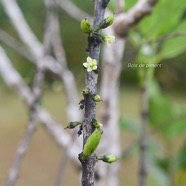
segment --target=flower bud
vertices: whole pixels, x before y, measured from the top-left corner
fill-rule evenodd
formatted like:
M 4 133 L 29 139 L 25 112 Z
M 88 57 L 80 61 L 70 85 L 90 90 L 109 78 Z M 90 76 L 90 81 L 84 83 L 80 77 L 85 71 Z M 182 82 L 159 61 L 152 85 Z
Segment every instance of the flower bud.
M 88 157 L 91 156 L 91 155 L 96 149 L 100 141 L 101 137 L 103 133 L 103 130 L 100 128 L 96 128 L 93 133 L 89 136 L 84 146 L 82 154 L 81 159 L 84 160 Z
M 88 20 L 86 18 L 81 21 L 81 25 L 80 26 L 83 33 L 90 34 L 91 30 L 92 32 L 92 27 Z
M 94 30 L 97 31 L 101 29 L 104 29 L 113 24 L 114 20 L 114 14 L 113 14 L 109 16 L 102 21 L 97 28 L 97 29 Z
M 86 89 L 83 89 L 81 93 L 84 95 L 88 95 L 89 93 L 90 92 Z
M 116 162 L 118 159 L 119 158 L 114 155 L 110 154 L 109 155 L 105 155 L 97 157 L 98 160 L 102 160 L 103 162 L 110 163 Z
M 68 127 L 63 128 L 66 129 L 69 128 L 67 129 L 72 129 L 76 127 L 77 126 L 83 124 L 80 122 L 77 121 L 73 122 L 69 122 L 67 126 Z
M 100 94 L 99 96 L 98 94 L 94 96 L 93 99 L 95 102 L 99 102 L 103 101 L 100 96 Z

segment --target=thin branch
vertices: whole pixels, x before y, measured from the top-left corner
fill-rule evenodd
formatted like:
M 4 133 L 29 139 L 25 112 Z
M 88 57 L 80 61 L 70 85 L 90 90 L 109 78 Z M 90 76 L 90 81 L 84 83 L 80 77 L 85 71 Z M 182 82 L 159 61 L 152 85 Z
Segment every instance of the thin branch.
M 62 182 L 63 184 L 63 180 L 65 173 L 66 168 L 69 158 L 65 155 L 61 161 L 57 175 L 56 180 L 55 186 L 59 186 L 63 185 Z
M 140 149 L 140 158 L 139 175 L 139 186 L 144 186 L 146 185 L 147 173 L 147 139 L 147 134 L 148 116 L 148 79 L 147 72 L 145 69 L 145 73 L 143 78 L 143 82 L 144 82 L 141 88 L 142 104 L 141 109 L 141 132 L 140 145 L 139 143 Z
M 59 186 L 63 185 L 62 184 L 63 178 L 65 173 L 65 169 L 67 165 L 68 160 L 69 162 L 69 158 L 67 154 L 68 153 L 65 153 L 62 160 L 61 161 L 58 172 L 56 179 L 56 184 L 54 185 Z M 64 148 L 64 153 L 67 149 L 68 151 L 67 147 L 70 146 L 74 145 L 75 140 L 76 141 L 77 134 L 75 131 L 72 135 L 72 142 L 71 140 L 66 148 Z
M 36 128 L 37 124 L 37 108 L 40 101 L 41 92 L 42 88 L 43 80 L 44 77 L 42 69 L 39 69 L 35 77 L 35 81 L 33 87 L 33 100 L 30 109 L 29 120 L 26 131 L 18 148 L 16 154 L 15 159 L 8 175 L 6 186 L 13 186 L 15 183 L 18 177 L 20 171 L 21 163 L 25 154 L 27 150 L 33 134 Z
M 87 138 L 91 135 L 94 130 L 94 125 L 93 127 L 92 122 L 96 117 L 96 105 L 95 101 L 93 101 L 91 96 L 87 95 L 85 99 L 85 112 L 83 126 L 83 146 L 85 145 Z M 80 159 L 82 166 L 82 178 L 81 180 L 82 186 L 90 186 L 94 185 L 95 170 L 96 158 L 95 154 L 93 153 L 92 155 L 88 157 L 85 161 L 81 161 L 81 159 Z M 104 18 L 105 10 L 106 7 L 103 6 L 103 0 L 95 0 L 94 3 L 94 14 L 93 29 L 97 28 L 98 26 Z M 86 69 L 85 72 L 85 86 L 88 91 L 93 95 L 97 93 L 97 80 L 98 74 L 93 71 L 89 72 L 88 73 Z M 97 63 L 99 63 L 100 45 L 100 43 L 95 40 L 95 42 L 89 35 L 88 42 L 88 55 L 93 59 L 97 60 Z
M 85 18 L 88 18 L 89 20 L 91 19 L 90 15 L 79 8 L 73 3 L 72 4 L 71 0 L 57 0 L 57 2 L 60 6 L 67 14 L 68 15 L 75 19 L 75 20 L 80 21 Z
M 78 163 L 77 156 L 77 152 L 81 151 L 80 150 L 80 146 L 76 143 L 75 143 L 71 146 L 69 146 L 69 142 L 72 141 L 70 135 L 64 131 L 64 128 L 62 124 L 55 121 L 49 113 L 45 110 L 38 107 L 37 109 L 38 119 L 43 125 L 47 131 L 53 138 L 55 141 L 61 148 L 68 147 L 66 152 L 64 153 L 67 153 L 69 158 L 73 160 L 76 163 Z M 17 92 L 21 99 L 23 99 L 26 104 L 30 107 L 33 99 L 33 96 L 30 90 L 24 82 L 23 80 L 17 71 L 12 67 L 11 62 L 7 56 L 4 50 L 0 47 L 0 73 L 8 86 Z
M 50 25 L 49 24 L 48 30 L 49 28 L 51 33 L 44 37 L 50 36 L 52 40 L 53 44 L 53 45 L 58 46 L 54 48 L 57 58 L 59 59 L 61 63 L 60 63 L 51 56 L 43 56 L 44 52 L 44 47 L 37 39 L 24 18 L 24 16 L 16 2 L 17 1 L 11 0 L 2 0 L 2 2 L 6 11 L 9 16 L 19 35 L 21 39 L 31 52 L 35 59 L 35 64 L 39 63 L 39 61 L 44 61 L 46 62 L 42 64 L 44 69 L 45 67 L 48 71 L 49 70 L 60 78 L 63 82 L 65 86 L 66 95 L 67 97 L 68 113 L 70 118 L 76 120 L 80 119 L 80 113 L 77 105 L 78 101 L 77 96 L 77 90 L 75 82 L 74 77 L 71 71 L 69 71 L 66 65 L 66 61 L 65 54 L 62 44 L 62 42 L 60 39 L 59 28 L 57 18 L 54 14 L 50 17 L 48 21 Z M 51 32 L 53 32 L 54 36 L 52 37 L 53 34 Z M 60 58 L 59 56 L 60 53 Z
M 0 41 L 7 45 L 9 47 L 16 51 L 16 52 L 25 58 L 31 61 L 32 62 L 34 60 L 32 56 L 29 51 L 26 51 L 28 50 L 24 47 L 17 41 L 11 36 L 6 32 L 1 29 L 0 30 Z
M 145 43 L 157 43 L 162 42 L 166 40 L 173 39 L 177 37 L 186 37 L 186 32 L 177 32 L 175 33 L 168 34 L 158 37 L 160 38 L 152 39 L 154 40 L 149 40 Z
M 125 37 L 130 28 L 135 25 L 141 20 L 142 20 L 144 16 L 148 15 L 152 12 L 153 8 L 158 1 L 159 0 L 139 0 L 127 13 L 123 13 L 116 15 L 116 16 L 114 24 L 114 29 L 116 34 L 120 37 Z
M 47 20 L 46 24 L 47 28 L 49 31 L 49 36 L 51 44 L 54 50 L 54 54 L 57 60 L 60 64 L 62 68 L 62 73 L 61 71 L 60 79 L 63 83 L 65 88 L 64 87 L 66 98 L 68 103 L 67 105 L 67 109 L 68 117 L 70 121 L 78 121 L 82 120 L 81 115 L 79 112 L 78 108 L 77 99 L 77 90 L 76 86 L 74 82 L 75 82 L 72 72 L 70 71 L 69 70 L 67 66 L 67 62 L 63 45 L 62 40 L 60 36 L 60 29 L 58 16 L 56 8 L 56 4 L 54 0 L 45 0 L 45 5 L 47 12 Z M 59 165 L 59 169 L 56 180 L 56 184 L 57 186 L 61 185 L 62 180 L 63 178 L 64 170 L 66 166 L 69 159 L 68 155 L 64 153 L 64 156 L 60 166 Z M 77 131 L 75 130 L 73 134 L 72 140 L 69 142 L 68 146 L 71 146 L 75 140 Z M 66 149 L 63 150 L 66 151 Z
M 35 63 L 39 63 L 39 62 L 43 56 L 44 52 L 44 48 L 43 46 L 38 40 L 27 23 L 22 12 L 18 5 L 17 6 L 16 0 L 2 0 L 1 2 L 3 5 L 5 10 L 9 17 L 19 36 L 21 40 L 26 46 L 32 55 L 35 60 Z M 56 59 L 55 61 L 51 56 L 46 57 L 45 55 L 45 63 L 42 65 L 47 69 L 48 69 L 54 73 L 59 74 L 60 74 L 61 67 L 56 63 Z
M 75 120 L 80 120 L 83 118 L 82 117 L 79 111 L 78 105 L 77 90 L 74 77 L 71 71 L 68 69 L 66 56 L 65 53 L 62 40 L 60 36 L 60 28 L 58 15 L 56 9 L 56 3 L 51 0 L 47 0 L 48 2 L 46 4 L 48 11 L 47 11 L 50 18 L 49 26 L 51 31 L 52 38 L 51 39 L 51 43 L 53 47 L 55 56 L 58 62 L 61 66 L 62 67 L 61 72 L 59 77 L 62 82 L 63 82 L 64 86 L 65 94 L 67 101 L 67 109 L 68 117 L 70 121 Z
M 1 0 L 2 5 L 3 3 L 4 8 L 10 19 L 19 36 L 24 43 L 28 48 L 33 55 L 34 56 L 36 56 L 36 58 L 40 58 L 43 54 L 43 49 L 42 45 L 38 40 L 26 22 L 24 16 L 21 11 L 15 0 Z
M 120 13 L 124 11 L 125 1 L 126 0 L 116 0 L 116 13 Z
M 13 186 L 15 183 L 17 179 L 18 175 L 20 171 L 21 163 L 25 154 L 27 150 L 33 134 L 36 128 L 37 124 L 38 116 L 37 112 L 37 108 L 40 106 L 42 93 L 42 88 L 44 80 L 44 76 L 45 70 L 41 64 L 45 61 L 39 61 L 39 63 L 37 63 L 37 70 L 34 81 L 32 93 L 33 99 L 30 107 L 29 108 L 29 121 L 27 126 L 27 130 L 26 130 L 23 138 L 19 147 L 18 148 L 15 158 L 15 159 L 9 173 L 7 182 L 7 186 Z M 46 27 L 45 32 L 45 42 L 44 40 L 45 55 L 47 55 L 49 51 L 50 43 L 50 37 L 46 37 L 49 35 L 50 32 Z

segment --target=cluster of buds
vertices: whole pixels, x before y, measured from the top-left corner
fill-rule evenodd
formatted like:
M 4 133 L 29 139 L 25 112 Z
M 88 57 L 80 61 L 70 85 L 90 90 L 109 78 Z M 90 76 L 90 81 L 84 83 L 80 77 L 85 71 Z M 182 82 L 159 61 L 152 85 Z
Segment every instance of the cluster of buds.
M 94 30 L 88 19 L 83 19 L 80 26 L 83 33 L 88 34 L 89 41 L 95 42 L 95 44 L 105 43 L 108 45 L 113 42 L 115 41 L 115 37 L 113 36 L 104 35 L 99 32 L 102 29 L 104 29 L 113 24 L 114 20 L 114 14 L 113 14 L 104 19 Z M 91 134 L 87 139 L 83 147 L 82 153 L 80 154 L 79 155 L 79 160 L 84 161 L 95 152 L 100 142 L 103 132 L 102 127 L 103 125 L 95 119 L 93 119 L 91 123 L 94 129 L 94 130 Z M 84 98 L 80 101 L 79 106 L 80 104 L 80 109 L 84 109 L 86 100 L 87 98 L 91 98 L 94 102 L 99 102 L 103 101 L 100 95 L 91 93 L 88 89 L 83 89 L 81 93 L 82 93 Z M 93 72 L 97 73 L 98 71 L 98 63 L 96 59 L 93 59 L 89 56 L 88 55 L 87 60 L 87 61 L 83 63 L 83 67 L 86 68 L 86 69 L 88 73 L 93 71 Z M 117 161 L 118 159 L 115 155 L 109 154 L 108 155 L 98 156 L 97 155 L 96 159 L 108 163 L 112 163 Z M 80 129 L 78 133 L 78 134 L 82 134 L 83 124 L 80 122 L 74 121 L 76 122 L 70 122 L 65 129 L 72 129 L 80 125 Z M 109 0 L 105 0 L 104 2 L 103 0 L 103 7 L 107 7 Z M 89 51 L 88 48 L 87 51 Z
M 101 22 L 97 27 L 93 30 L 92 26 L 88 20 L 87 18 L 86 18 L 82 20 L 80 26 L 83 33 L 87 34 L 91 37 L 94 38 L 101 43 L 106 43 L 109 47 L 109 44 L 115 41 L 115 37 L 113 36 L 103 35 L 99 33 L 99 30 L 104 29 L 108 27 L 113 24 L 114 20 L 114 14 L 113 14 L 109 16 L 102 21 Z M 88 59 L 87 57 L 87 60 L 88 61 L 82 65 L 86 68 L 87 68 L 88 73 L 89 72 L 93 70 L 96 70 L 97 66 L 96 59 Z M 89 61 L 91 62 L 87 63 Z

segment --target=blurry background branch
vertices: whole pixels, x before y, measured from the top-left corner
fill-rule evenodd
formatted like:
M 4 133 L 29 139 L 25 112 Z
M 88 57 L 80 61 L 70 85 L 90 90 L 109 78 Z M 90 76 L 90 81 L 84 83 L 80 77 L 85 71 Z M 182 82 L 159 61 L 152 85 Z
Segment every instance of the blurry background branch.
M 4 30 L 0 29 L 0 41 L 5 44 L 9 47 L 16 51 L 19 54 L 29 60 L 32 61 L 34 60 L 33 57 L 28 50 L 24 48 L 26 47 L 21 46 L 23 45 L 17 41 L 11 36 L 6 32 Z
M 7 56 L 2 48 L 0 48 L 0 59 L 1 57 L 0 64 L 0 72 L 4 80 L 7 84 L 7 85 L 15 90 L 21 98 L 22 99 L 26 102 L 26 104 L 30 107 L 34 98 L 30 90 L 26 85 L 19 74 L 11 65 L 11 63 Z M 65 132 L 64 131 L 60 124 L 54 121 L 48 112 L 38 107 L 37 110 L 38 119 L 43 125 L 47 130 L 48 133 L 54 138 L 56 142 L 61 148 L 68 147 L 66 152 L 68 155 L 73 161 L 78 163 L 77 156 L 76 152 L 80 149 L 79 148 L 76 143 L 74 145 L 69 147 L 69 142 L 71 141 L 70 136 Z
M 43 62 L 44 64 L 44 61 L 38 61 L 37 66 L 36 65 L 37 70 L 34 79 L 34 83 L 32 89 L 32 91 L 33 99 L 29 108 L 29 119 L 25 133 L 23 138 L 18 148 L 15 159 L 9 173 L 7 181 L 7 186 L 13 186 L 15 183 L 17 178 L 20 171 L 21 163 L 25 154 L 27 150 L 33 134 L 36 129 L 37 125 L 38 116 L 37 111 L 39 106 L 40 107 L 42 95 L 42 87 L 44 82 L 45 76 L 45 70 L 42 65 Z M 46 27 L 44 35 L 45 36 L 44 45 L 44 55 L 48 54 L 50 51 L 50 37 L 48 37 L 50 33 L 50 30 Z
M 91 17 L 88 13 L 87 13 L 82 10 L 73 3 L 72 4 L 71 0 L 57 0 L 57 2 L 64 11 L 70 16 L 75 19 L 75 20 L 80 21 L 85 18 L 89 19 L 90 21 Z
M 137 1 L 137 2 L 127 13 L 123 13 L 119 14 L 116 17 L 114 25 L 114 29 L 117 36 L 118 35 L 120 37 L 124 37 L 132 26 L 136 25 L 139 21 L 143 19 L 143 17 L 151 13 L 153 8 L 158 1 L 159 0 L 139 0 L 141 1 Z
M 116 13 L 120 13 L 124 11 L 125 1 L 123 0 L 116 0 Z

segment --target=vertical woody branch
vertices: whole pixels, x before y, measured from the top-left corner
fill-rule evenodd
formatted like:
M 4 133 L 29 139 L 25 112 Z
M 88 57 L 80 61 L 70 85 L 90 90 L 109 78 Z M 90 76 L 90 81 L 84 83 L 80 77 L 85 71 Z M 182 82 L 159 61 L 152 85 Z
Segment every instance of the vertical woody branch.
M 148 115 L 148 82 L 147 71 L 145 71 L 144 74 L 143 80 L 143 84 L 141 88 L 142 104 L 141 102 L 142 107 L 141 114 L 141 131 L 140 148 L 140 155 L 139 180 L 139 186 L 144 186 L 146 185 L 147 169 L 146 161 L 147 159 L 147 133 Z
M 91 96 L 87 95 L 85 101 L 85 112 L 83 128 L 83 145 L 85 145 L 87 138 L 90 136 L 94 129 L 93 125 L 91 124 L 96 115 L 96 103 L 92 100 Z M 94 185 L 95 168 L 96 160 L 95 154 L 93 154 L 84 161 L 81 161 L 82 165 L 82 186 L 90 186 Z M 104 18 L 105 8 L 107 7 L 103 6 L 103 5 L 105 1 L 103 0 L 95 0 L 94 3 L 94 14 L 93 29 L 95 29 L 101 22 Z M 86 88 L 92 94 L 96 94 L 97 90 L 97 76 L 98 76 L 94 71 L 88 72 L 86 70 L 85 74 L 86 74 L 85 80 Z M 96 59 L 98 63 L 99 59 L 100 47 L 100 43 L 95 39 L 89 36 L 88 41 L 88 49 L 89 55 L 92 59 Z

